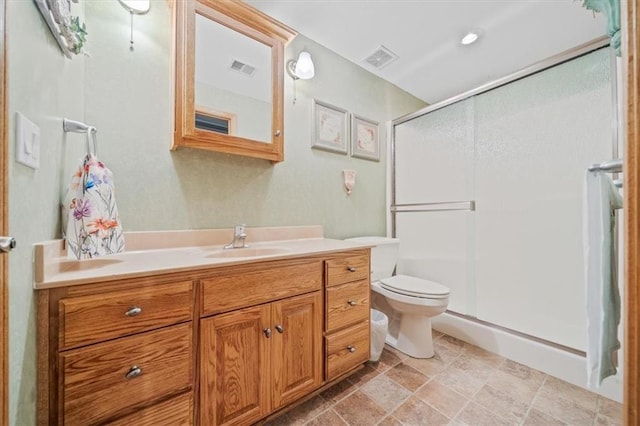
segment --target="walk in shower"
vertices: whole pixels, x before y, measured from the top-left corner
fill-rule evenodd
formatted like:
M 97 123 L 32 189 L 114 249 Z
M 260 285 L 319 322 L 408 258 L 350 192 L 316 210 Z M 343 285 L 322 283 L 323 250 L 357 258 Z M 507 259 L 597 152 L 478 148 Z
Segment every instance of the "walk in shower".
M 617 131 L 615 57 L 600 41 L 552 59 L 513 76 L 394 121 L 391 152 L 391 233 L 402 241 L 397 272 L 440 282 L 451 289 L 449 311 L 576 354 L 586 350 L 586 328 L 582 220 L 584 175 L 589 165 L 617 157 Z

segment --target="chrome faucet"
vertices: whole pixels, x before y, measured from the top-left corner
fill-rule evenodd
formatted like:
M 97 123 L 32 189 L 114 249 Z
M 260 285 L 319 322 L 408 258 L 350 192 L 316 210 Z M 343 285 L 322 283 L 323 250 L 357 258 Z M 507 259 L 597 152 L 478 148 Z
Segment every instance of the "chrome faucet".
M 250 247 L 246 243 L 246 239 L 247 235 L 245 231 L 245 224 L 244 224 L 234 226 L 234 232 L 233 241 L 223 247 L 224 249 L 241 248 L 245 248 Z

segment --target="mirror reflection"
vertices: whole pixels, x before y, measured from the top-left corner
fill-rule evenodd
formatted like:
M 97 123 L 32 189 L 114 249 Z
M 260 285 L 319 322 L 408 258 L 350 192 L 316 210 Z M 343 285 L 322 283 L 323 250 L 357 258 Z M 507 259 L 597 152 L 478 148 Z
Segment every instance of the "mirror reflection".
M 272 101 L 271 47 L 196 13 L 195 44 L 195 125 L 198 129 L 250 139 L 266 143 L 271 143 Z

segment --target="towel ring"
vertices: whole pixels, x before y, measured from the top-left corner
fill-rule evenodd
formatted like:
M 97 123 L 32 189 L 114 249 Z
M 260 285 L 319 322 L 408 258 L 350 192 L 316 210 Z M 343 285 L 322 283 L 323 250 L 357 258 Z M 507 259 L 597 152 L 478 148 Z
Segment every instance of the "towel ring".
M 97 130 L 94 126 L 89 126 L 86 133 L 86 141 L 87 155 L 91 155 L 93 153 L 96 157 L 97 155 Z M 92 153 L 91 146 L 93 143 L 93 151 Z

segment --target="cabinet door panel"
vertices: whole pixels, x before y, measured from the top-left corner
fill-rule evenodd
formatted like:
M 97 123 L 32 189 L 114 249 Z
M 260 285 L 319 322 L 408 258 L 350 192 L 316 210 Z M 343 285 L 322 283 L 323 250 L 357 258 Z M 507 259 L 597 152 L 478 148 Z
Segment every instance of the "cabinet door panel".
M 212 317 L 201 320 L 201 420 L 202 425 L 224 425 L 249 424 L 262 417 L 270 412 L 269 365 L 269 340 L 263 330 L 269 327 L 270 305 L 263 305 Z
M 283 300 L 272 304 L 273 327 L 272 355 L 273 381 L 273 406 L 274 410 L 293 401 L 306 394 L 320 385 L 322 381 L 322 292 L 316 292 Z

